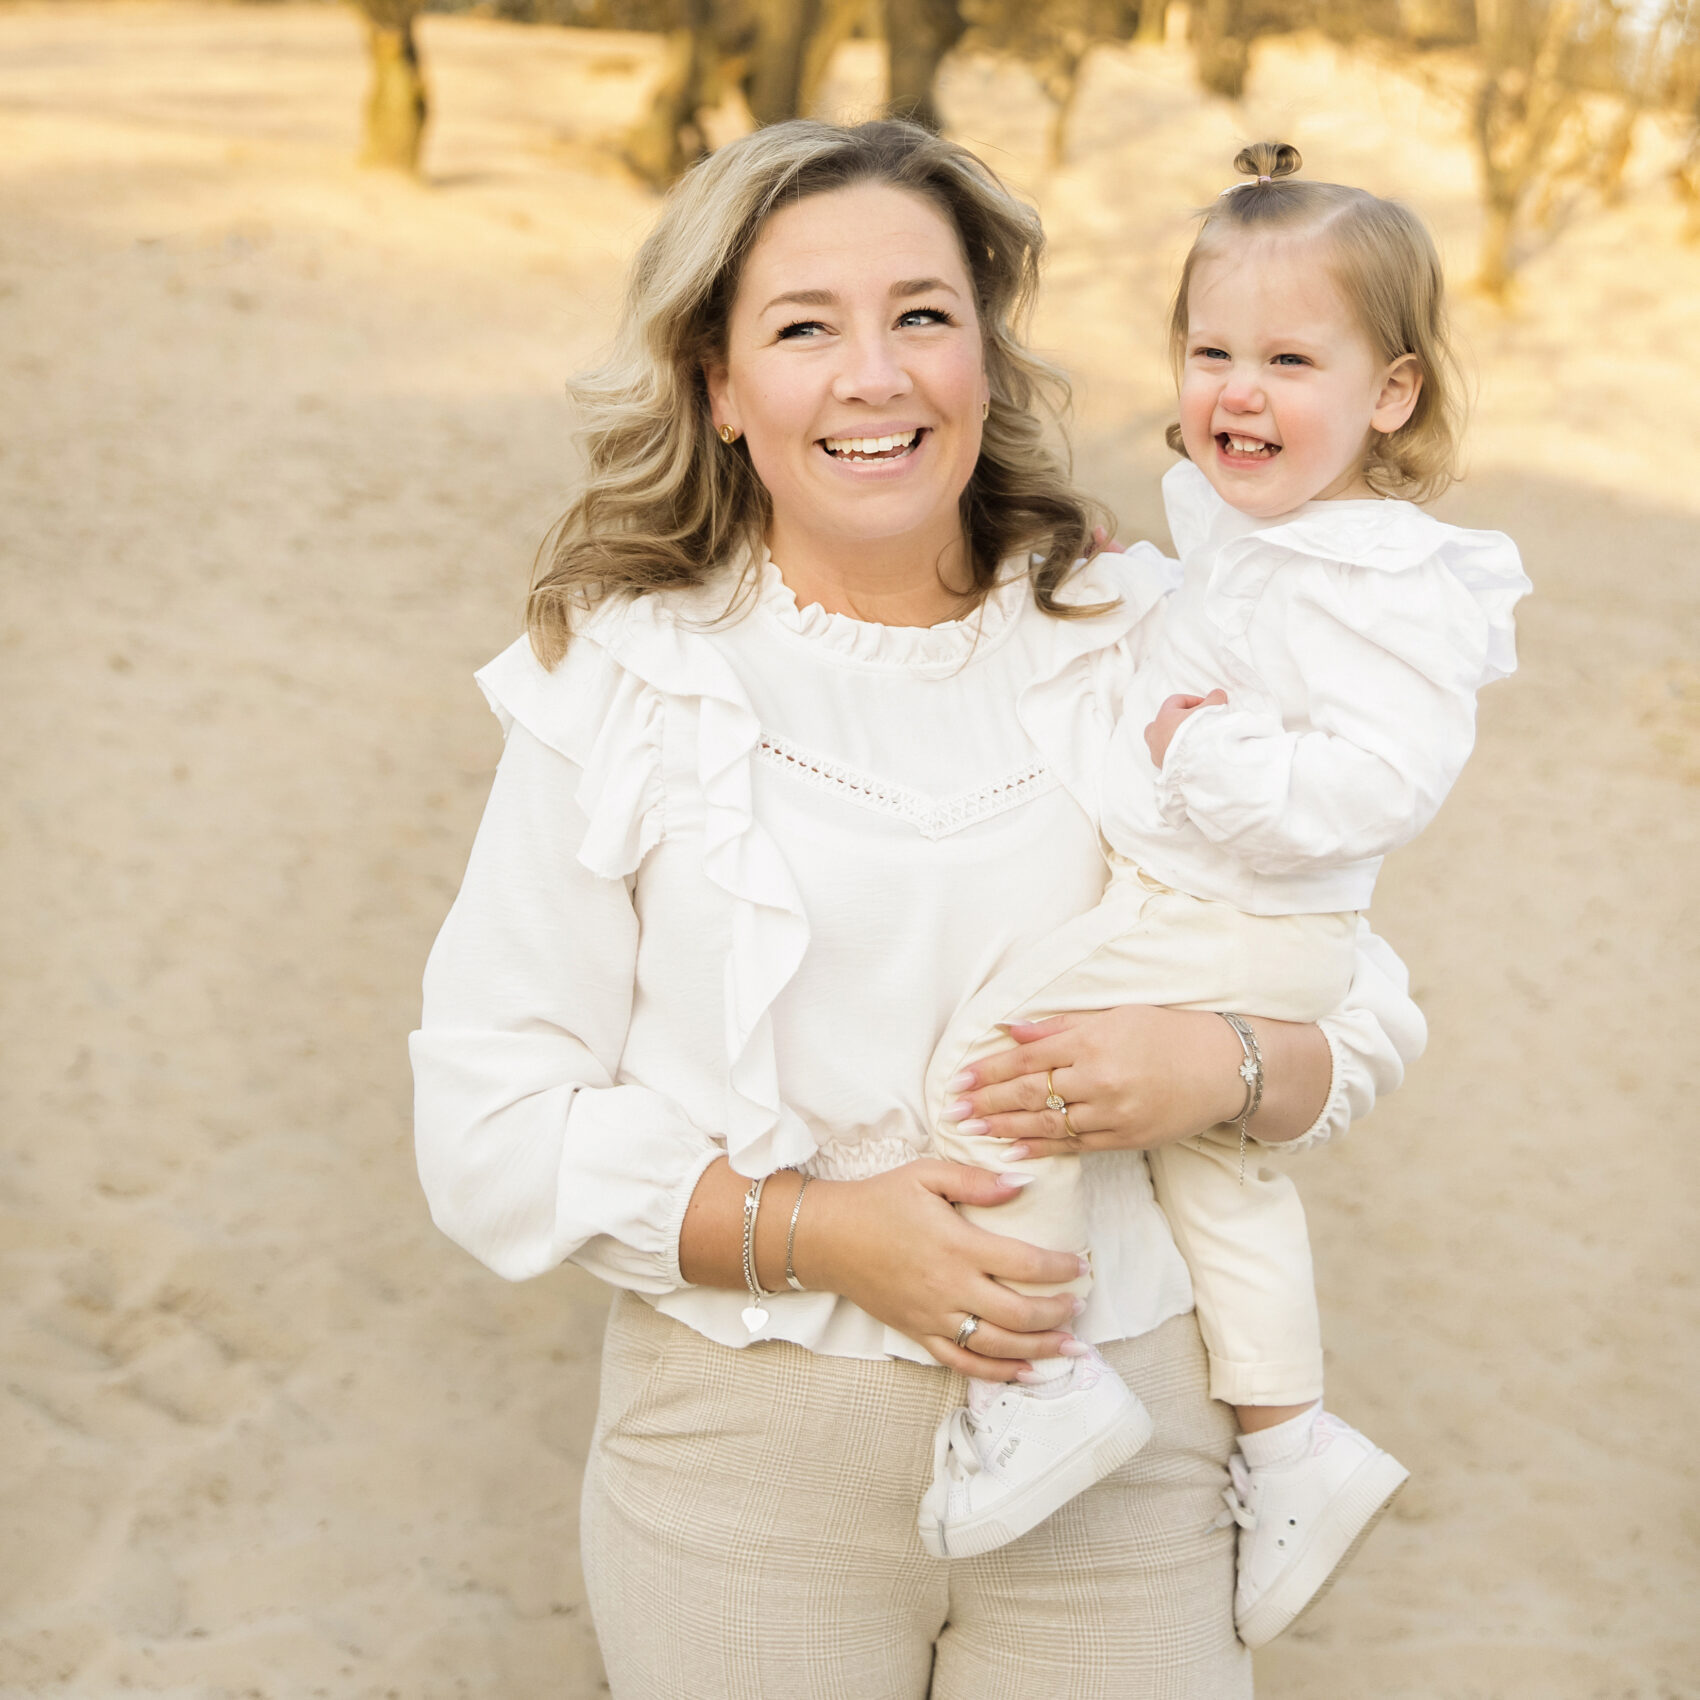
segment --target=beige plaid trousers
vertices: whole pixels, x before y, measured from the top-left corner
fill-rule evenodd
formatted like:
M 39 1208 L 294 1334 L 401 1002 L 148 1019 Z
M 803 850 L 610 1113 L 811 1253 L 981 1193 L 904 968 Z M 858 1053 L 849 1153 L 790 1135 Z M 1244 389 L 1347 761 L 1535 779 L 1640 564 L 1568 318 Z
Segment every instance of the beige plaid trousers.
M 1192 1315 L 1103 1351 L 1152 1411 L 1156 1436 L 1138 1457 L 1012 1545 L 976 1558 L 944 1562 L 925 1555 L 915 1532 L 915 1509 L 931 1475 L 934 1429 L 965 1391 L 961 1379 L 935 1366 L 819 1356 L 782 1341 L 731 1350 L 621 1293 L 611 1311 L 581 1526 L 588 1593 L 615 1700 L 1250 1700 L 1251 1660 L 1233 1633 L 1234 1529 L 1214 1527 L 1234 1433 L 1230 1411 L 1207 1398 L 1205 1352 Z

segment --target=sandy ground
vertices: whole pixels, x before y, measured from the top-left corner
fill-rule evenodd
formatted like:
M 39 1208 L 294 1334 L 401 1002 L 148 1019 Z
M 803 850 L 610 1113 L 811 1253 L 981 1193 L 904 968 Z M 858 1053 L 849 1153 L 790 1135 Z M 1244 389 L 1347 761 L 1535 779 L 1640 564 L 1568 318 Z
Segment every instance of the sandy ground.
M 423 32 L 439 114 L 422 189 L 350 168 L 363 68 L 354 21 L 339 9 L 63 6 L 0 9 L 0 535 L 4 535 L 4 1138 L 0 1169 L 0 1695 L 575 1699 L 604 1691 L 575 1555 L 575 1502 L 593 1402 L 603 1290 L 573 1271 L 509 1288 L 433 1233 L 411 1174 L 405 1049 L 424 953 L 453 893 L 499 744 L 468 674 L 515 632 L 528 559 L 572 478 L 562 380 L 606 334 L 620 267 L 655 209 L 596 142 L 638 107 L 655 59 L 648 43 L 432 17 Z M 1700 488 L 1685 465 L 1700 361 L 1700 251 L 1680 248 L 1653 131 L 1623 206 L 1585 215 L 1529 265 L 1521 317 L 1460 308 L 1482 387 L 1472 476 L 1445 511 L 1516 534 L 1540 591 L 1522 620 L 1524 672 L 1485 698 L 1481 750 L 1438 825 L 1387 869 L 1376 919 L 1409 959 L 1434 1032 L 1429 1057 L 1369 1126 L 1306 1166 L 1333 1354 L 1333 1401 L 1412 1465 L 1414 1485 L 1324 1607 L 1258 1661 L 1262 1694 L 1282 1700 L 1667 1700 L 1700 1695 L 1694 1442 L 1696 785 L 1700 785 Z M 1401 76 L 1316 46 L 1266 50 L 1244 110 L 1200 99 L 1177 52 L 1106 54 L 1089 75 L 1070 164 L 1043 168 L 1041 102 L 1020 71 L 954 66 L 943 95 L 954 129 L 1042 199 L 1055 248 L 1041 338 L 1081 375 L 1080 466 L 1135 532 L 1160 529 L 1161 305 L 1191 207 L 1222 187 L 1236 140 L 1276 130 L 1300 142 L 1314 170 L 1412 195 L 1465 268 L 1475 220 L 1456 111 Z M 866 99 L 866 56 L 849 55 L 831 98 Z

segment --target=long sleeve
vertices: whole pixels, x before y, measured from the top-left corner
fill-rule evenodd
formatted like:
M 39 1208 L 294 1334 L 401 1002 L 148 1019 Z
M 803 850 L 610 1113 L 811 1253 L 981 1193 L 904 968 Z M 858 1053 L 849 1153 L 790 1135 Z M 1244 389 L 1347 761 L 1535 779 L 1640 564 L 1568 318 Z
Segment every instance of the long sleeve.
M 1294 1152 L 1342 1133 L 1352 1122 L 1366 1116 L 1379 1098 L 1401 1085 L 1406 1067 L 1421 1057 L 1427 1041 L 1426 1021 L 1409 995 L 1409 973 L 1398 955 L 1359 918 L 1356 973 L 1343 1005 L 1319 1024 L 1328 1043 L 1333 1064 L 1332 1083 L 1327 1101 L 1315 1124 L 1297 1139 L 1267 1147 L 1274 1152 Z
M 632 1011 L 639 927 L 627 881 L 594 875 L 578 859 L 588 824 L 577 800 L 581 769 L 517 724 L 512 726 L 463 884 L 426 965 L 422 1024 L 410 1043 L 416 1086 L 416 1140 L 419 1171 L 435 1222 L 447 1235 L 505 1278 L 523 1279 L 570 1259 L 611 1284 L 660 1295 L 685 1285 L 678 1266 L 678 1237 L 686 1206 L 704 1170 L 723 1148 L 666 1096 L 615 1081 Z
M 1197 711 L 1183 723 L 1171 743 L 1157 782 L 1159 809 L 1172 827 L 1186 822 L 1260 876 L 1342 866 L 1384 855 L 1415 837 L 1431 821 L 1474 746 L 1475 693 L 1482 680 L 1491 633 L 1489 621 L 1473 595 L 1442 560 L 1400 572 L 1367 571 L 1308 562 L 1280 570 L 1300 575 L 1284 607 L 1283 647 L 1300 662 L 1307 694 L 1307 728 L 1287 730 L 1274 704 L 1223 680 L 1230 702 Z

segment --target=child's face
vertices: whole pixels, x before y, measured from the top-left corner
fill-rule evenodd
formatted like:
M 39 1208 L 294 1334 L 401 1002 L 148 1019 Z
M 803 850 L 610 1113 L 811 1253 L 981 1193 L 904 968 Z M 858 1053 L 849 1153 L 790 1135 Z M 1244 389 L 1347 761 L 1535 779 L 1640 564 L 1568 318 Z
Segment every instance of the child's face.
M 1408 355 L 1390 363 L 1379 359 L 1333 279 L 1322 240 L 1313 235 L 1285 234 L 1242 239 L 1196 266 L 1188 296 L 1188 335 L 1179 398 L 1181 433 L 1189 455 L 1226 502 L 1248 515 L 1264 519 L 1287 513 L 1310 500 L 1374 497 L 1362 473 L 1372 432 L 1391 432 L 1408 420 L 1421 384 L 1416 360 Z

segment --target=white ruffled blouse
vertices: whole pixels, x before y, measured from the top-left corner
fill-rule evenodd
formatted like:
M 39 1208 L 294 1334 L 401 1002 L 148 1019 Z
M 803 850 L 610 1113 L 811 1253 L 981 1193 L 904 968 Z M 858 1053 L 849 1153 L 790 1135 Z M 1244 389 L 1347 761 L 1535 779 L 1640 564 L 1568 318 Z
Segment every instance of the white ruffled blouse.
M 478 675 L 507 740 L 462 888 L 427 964 L 422 1028 L 412 1036 L 419 1170 L 437 1225 L 501 1275 L 522 1279 L 569 1259 L 726 1345 L 746 1345 L 741 1293 L 687 1286 L 677 1265 L 681 1219 L 704 1168 L 722 1153 L 750 1176 L 793 1164 L 822 1177 L 871 1176 L 923 1154 L 925 1064 L 952 1011 L 1012 950 L 1092 906 L 1103 888 L 1099 785 L 1116 712 L 1135 675 L 1146 617 L 1173 581 L 1167 571 L 1106 555 L 1069 584 L 1078 604 L 1119 600 L 1113 611 L 1067 621 L 1038 611 L 1025 578 L 1006 579 L 971 618 L 928 628 L 882 627 L 798 606 L 769 562 L 731 618 L 732 573 L 703 589 L 602 604 L 551 673 L 519 641 Z M 1079 1328 L 1095 1342 L 1138 1335 L 1191 1308 L 1191 1286 L 1137 1152 L 1090 1155 L 1097 1284 Z M 1311 1138 L 1337 1131 L 1398 1082 L 1425 1035 L 1397 957 L 1365 931 L 1351 1000 L 1323 1025 L 1335 1060 L 1332 1093 Z M 765 1334 L 837 1355 L 926 1359 L 922 1349 L 831 1293 L 781 1294 Z
M 1477 690 L 1516 669 L 1512 608 L 1530 588 L 1514 544 L 1504 534 L 1452 527 L 1399 500 L 1317 501 L 1274 520 L 1252 520 L 1224 502 L 1195 465 L 1181 461 L 1164 476 L 1165 505 L 1184 571 L 1127 697 L 1105 776 L 1105 834 L 1118 851 L 1174 888 L 1262 915 L 1367 910 L 1383 856 L 1414 838 L 1431 820 L 1472 752 Z M 1220 686 L 1230 700 L 1192 713 L 1177 730 L 1160 771 L 1151 764 L 1142 731 L 1171 693 L 1205 694 Z M 1145 569 L 1159 572 L 1162 558 L 1147 546 L 1137 552 Z

